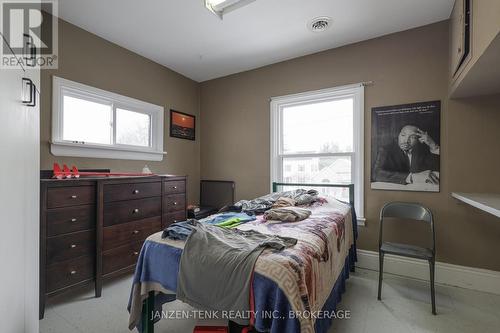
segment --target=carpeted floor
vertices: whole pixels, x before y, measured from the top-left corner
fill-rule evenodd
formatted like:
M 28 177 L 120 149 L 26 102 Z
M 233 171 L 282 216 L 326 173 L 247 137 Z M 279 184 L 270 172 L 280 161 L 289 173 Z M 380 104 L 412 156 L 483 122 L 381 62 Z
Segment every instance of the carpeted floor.
M 376 300 L 378 272 L 358 269 L 350 278 L 340 308 L 344 310 L 350 310 L 351 319 L 335 320 L 329 332 L 351 332 L 355 333 L 400 332 L 496 332 L 500 326 L 500 296 L 458 288 L 437 285 L 436 294 L 438 315 L 434 317 L 431 313 L 429 288 L 427 283 L 423 281 L 407 279 L 388 274 L 384 276 L 382 302 Z M 94 298 L 92 289 L 62 296 L 48 304 L 44 320 L 40 320 L 40 333 L 124 333 L 128 332 L 128 313 L 126 309 L 131 283 L 131 275 L 104 284 L 102 298 Z M 197 321 L 191 319 L 180 319 L 170 320 L 164 319 L 155 326 L 155 333 L 191 333 Z M 188 305 L 176 301 L 165 306 L 163 310 L 191 310 Z

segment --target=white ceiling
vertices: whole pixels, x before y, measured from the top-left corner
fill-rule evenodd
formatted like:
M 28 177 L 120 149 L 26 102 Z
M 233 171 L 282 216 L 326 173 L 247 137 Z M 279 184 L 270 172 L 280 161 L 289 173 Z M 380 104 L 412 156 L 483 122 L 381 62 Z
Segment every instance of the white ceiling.
M 60 0 L 59 16 L 65 20 L 110 41 L 137 53 L 197 81 L 203 81 L 255 68 L 312 53 L 443 20 L 449 18 L 454 0 L 258 0 L 228 14 L 221 20 L 204 8 L 204 0 Z M 333 20 L 332 28 L 322 33 L 313 33 L 307 29 L 307 23 L 316 16 L 330 16 Z

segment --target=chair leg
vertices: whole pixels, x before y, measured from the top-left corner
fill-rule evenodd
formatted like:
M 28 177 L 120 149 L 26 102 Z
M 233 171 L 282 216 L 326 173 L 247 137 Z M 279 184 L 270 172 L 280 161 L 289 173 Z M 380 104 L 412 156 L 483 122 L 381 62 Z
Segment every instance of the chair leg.
M 379 251 L 379 275 L 378 294 L 378 300 L 381 300 L 381 293 L 383 274 L 383 269 L 384 253 Z
M 435 262 L 434 260 L 430 260 L 429 262 L 430 268 L 430 276 L 431 292 L 432 312 L 433 315 L 436 315 L 435 295 Z

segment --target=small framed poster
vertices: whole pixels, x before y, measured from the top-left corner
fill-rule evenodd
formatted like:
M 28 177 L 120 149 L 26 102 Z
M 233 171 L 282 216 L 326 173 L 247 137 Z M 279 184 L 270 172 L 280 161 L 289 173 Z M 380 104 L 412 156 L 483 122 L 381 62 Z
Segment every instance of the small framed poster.
M 173 110 L 170 110 L 170 137 L 181 138 L 179 139 L 195 140 L 195 136 L 196 116 L 188 114 Z

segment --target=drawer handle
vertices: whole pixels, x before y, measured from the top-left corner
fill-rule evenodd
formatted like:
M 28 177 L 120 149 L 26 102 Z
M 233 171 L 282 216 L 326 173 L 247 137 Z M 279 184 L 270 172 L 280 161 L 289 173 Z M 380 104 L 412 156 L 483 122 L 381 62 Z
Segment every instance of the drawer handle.
M 173 202 L 173 204 L 175 207 L 178 203 L 177 202 Z
M 138 194 L 139 192 L 139 190 L 135 189 L 134 191 L 133 189 L 133 194 Z
M 70 247 L 71 248 L 73 249 L 77 247 L 77 245 L 75 244 L 71 244 Z
M 77 195 L 71 195 L 71 199 L 76 199 L 77 197 Z
M 76 222 L 77 220 L 77 218 L 71 218 L 71 222 Z
M 177 223 L 178 221 L 177 220 L 173 220 L 173 223 Z
M 135 214 L 139 213 L 139 209 L 137 208 L 133 210 L 134 215 Z
M 173 189 L 176 190 L 177 190 L 178 187 L 177 186 L 173 186 Z
M 133 253 L 134 256 L 137 256 L 139 253 L 135 251 Z
M 136 234 L 140 233 L 139 232 L 138 230 L 135 230 L 131 233 Z
M 74 270 L 69 273 L 72 275 L 74 275 L 78 272 Z

